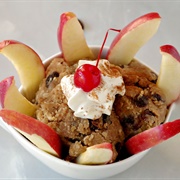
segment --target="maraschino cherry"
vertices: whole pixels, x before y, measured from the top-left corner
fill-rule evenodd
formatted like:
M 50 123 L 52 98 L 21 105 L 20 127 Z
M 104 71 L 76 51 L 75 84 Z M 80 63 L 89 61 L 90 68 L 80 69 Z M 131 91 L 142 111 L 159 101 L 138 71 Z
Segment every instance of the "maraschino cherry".
M 101 77 L 101 73 L 99 69 L 95 66 L 90 64 L 85 64 L 81 66 L 76 70 L 76 71 L 74 75 L 74 82 L 75 86 L 82 89 L 83 91 L 88 92 L 95 88 L 96 87 L 100 84 Z
M 108 35 L 109 30 L 111 30 L 115 31 L 120 32 L 120 30 L 110 28 L 106 33 L 105 38 L 104 37 L 103 43 L 99 52 L 96 65 L 86 64 L 82 65 L 75 71 L 74 78 L 74 83 L 76 87 L 80 88 L 84 91 L 86 92 L 90 92 L 91 90 L 95 88 L 100 84 L 101 78 L 101 73 L 99 69 L 98 68 L 98 64 L 101 57 L 102 51 Z

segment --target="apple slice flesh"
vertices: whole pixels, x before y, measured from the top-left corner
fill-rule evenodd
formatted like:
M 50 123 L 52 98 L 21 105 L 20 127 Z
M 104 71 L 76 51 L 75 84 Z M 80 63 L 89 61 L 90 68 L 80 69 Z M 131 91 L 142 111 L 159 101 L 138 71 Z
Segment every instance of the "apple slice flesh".
M 60 23 L 58 28 L 57 35 L 59 46 L 62 51 L 62 52 L 64 59 L 69 63 L 67 64 L 72 64 L 76 62 L 81 59 L 94 59 L 93 54 L 86 42 L 86 41 L 82 27 L 75 14 L 71 12 L 64 12 L 60 17 Z
M 12 110 L 3 109 L 1 110 L 0 111 L 0 115 L 4 121 L 8 124 L 12 126 L 21 133 L 34 144 L 39 148 L 55 156 L 56 156 L 60 157 L 61 153 L 61 143 L 60 138 L 56 132 L 51 128 L 47 125 L 31 117 L 17 112 Z
M 20 42 L 13 40 L 6 40 L 0 43 L 0 53 L 4 55 L 6 57 L 12 62 L 18 73 L 23 89 L 23 93 L 27 99 L 31 101 L 35 96 L 35 94 L 39 87 L 39 85 L 42 80 L 45 76 L 45 70 L 41 60 L 39 56 L 33 49 L 26 45 Z
M 178 119 L 171 122 L 168 122 L 150 129 L 136 135 L 130 138 L 125 144 L 125 145 L 127 149 L 130 154 L 136 154 L 140 152 L 150 148 L 172 137 L 179 133 L 180 133 L 180 119 Z
M 15 85 L 14 77 L 12 76 L 10 77 L 9 77 L 0 82 L 0 103 L 2 107 L 2 108 L 14 110 L 23 114 L 30 115 L 28 116 L 33 116 L 35 112 L 36 108 L 36 106 L 29 101 L 19 92 L 17 87 Z
M 179 97 L 180 93 L 180 55 L 176 48 L 171 45 L 165 45 L 160 47 L 160 51 L 162 55 L 162 59 L 161 64 L 160 71 L 157 82 L 157 86 L 162 89 L 166 97 L 166 101 L 167 105 L 170 105 L 172 103 Z
M 112 148 L 112 144 L 110 143 L 101 143 L 103 144 L 99 144 L 88 147 L 85 152 L 84 152 L 77 157 L 76 162 L 76 163 L 80 164 L 89 165 L 108 164 L 106 163 L 111 162 L 113 154 Z
M 121 64 L 126 65 L 124 64 L 129 64 L 130 62 L 141 47 L 149 40 L 150 40 L 157 31 L 160 23 L 161 18 L 160 17 L 158 13 L 154 12 L 152 12 L 139 17 L 130 23 L 120 31 L 113 41 L 111 45 L 107 54 L 107 58 L 111 63 L 119 65 Z

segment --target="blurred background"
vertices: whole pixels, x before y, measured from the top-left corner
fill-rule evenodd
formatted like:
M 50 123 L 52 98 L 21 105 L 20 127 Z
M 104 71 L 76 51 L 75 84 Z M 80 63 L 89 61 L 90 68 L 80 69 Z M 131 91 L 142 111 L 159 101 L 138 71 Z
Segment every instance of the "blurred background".
M 7 39 L 12 39 L 20 41 L 32 47 L 40 56 L 43 60 L 60 51 L 57 41 L 57 29 L 59 22 L 59 18 L 62 13 L 67 11 L 71 11 L 75 13 L 84 25 L 84 30 L 87 41 L 89 45 L 101 45 L 103 41 L 106 31 L 110 28 L 115 28 L 120 29 L 136 18 L 149 12 L 158 12 L 162 18 L 161 24 L 157 33 L 146 45 L 141 48 L 136 57 L 151 67 L 157 72 L 159 71 L 161 56 L 159 52 L 159 46 L 166 44 L 173 44 L 180 52 L 180 1 L 153 0 L 148 2 L 136 0 L 63 0 L 36 0 L 8 0 L 4 1 L 0 1 L 0 41 Z M 36 179 L 69 179 L 56 173 L 48 168 L 38 161 L 27 152 L 13 138 L 10 134 L 0 127 L 0 179 Z M 158 179 L 162 178 L 171 179 L 180 177 L 180 163 L 179 142 L 180 138 L 179 135 L 157 146 L 150 151 L 146 157 L 142 159 L 139 163 L 123 173 L 111 178 L 112 179 L 128 179 L 139 178 L 143 179 L 147 178 L 154 179 Z M 14 75 L 17 86 L 21 85 L 17 74 L 13 66 L 7 59 L 0 55 L 0 81 L 9 76 Z M 110 32 L 105 46 L 109 46 L 116 34 L 115 32 Z M 180 117 L 179 109 L 176 108 L 171 118 L 172 119 Z

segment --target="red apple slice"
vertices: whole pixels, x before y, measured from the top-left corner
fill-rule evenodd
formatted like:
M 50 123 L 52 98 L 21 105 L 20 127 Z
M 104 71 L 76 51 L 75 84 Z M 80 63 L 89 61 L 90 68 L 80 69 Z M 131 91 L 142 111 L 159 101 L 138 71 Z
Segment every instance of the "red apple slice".
M 36 106 L 29 101 L 19 92 L 17 87 L 15 85 L 14 77 L 12 76 L 10 77 L 9 77 L 0 82 L 0 103 L 2 107 L 2 108 L 14 110 L 21 113 L 31 116 L 33 116 L 36 109 Z
M 155 34 L 159 26 L 161 18 L 160 17 L 158 13 L 154 12 L 143 15 L 130 23 L 124 28 L 118 34 L 113 41 L 111 45 L 107 55 L 107 59 L 112 63 L 119 65 L 120 64 L 129 64 L 129 62 L 133 59 L 135 55 L 142 46 Z
M 31 101 L 35 96 L 35 94 L 38 89 L 40 83 L 44 77 L 45 75 L 44 65 L 43 65 L 41 60 L 37 53 L 31 48 L 28 46 L 20 42 L 13 40 L 6 40 L 0 43 L 0 53 L 7 57 L 13 64 L 15 67 L 19 75 L 21 83 L 23 87 L 23 93 L 27 99 Z
M 12 126 L 16 129 L 21 133 L 34 144 L 41 149 L 51 154 L 59 157 L 61 153 L 61 144 L 60 139 L 57 133 L 47 125 L 31 117 L 17 112 L 12 110 L 11 110 L 4 109 L 0 110 L 0 115 L 4 121 L 8 124 Z
M 165 45 L 160 47 L 160 51 L 162 55 L 162 59 L 161 64 L 160 71 L 157 82 L 157 86 L 161 88 L 163 90 L 166 97 L 166 101 L 167 105 L 169 105 L 173 102 L 179 97 L 180 93 L 180 55 L 176 49 L 176 48 L 170 45 Z
M 180 133 L 180 119 L 160 125 L 145 131 L 134 136 L 129 139 L 125 144 L 127 149 L 130 154 L 136 154 L 140 152 L 150 148 L 172 137 L 179 133 Z
M 84 152 L 77 157 L 76 162 L 76 163 L 80 164 L 89 165 L 91 165 L 106 164 L 110 162 L 111 162 L 113 154 L 112 148 L 112 144 L 110 143 L 101 143 L 103 144 L 99 144 L 88 147 L 85 152 Z
M 75 14 L 71 12 L 65 12 L 67 13 L 63 13 L 60 18 L 60 22 L 57 33 L 58 41 L 60 48 L 62 51 L 64 59 L 70 64 L 72 64 L 76 62 L 81 59 L 92 59 L 93 57 L 93 55 L 90 49 L 87 45 L 84 35 L 84 32 L 81 25 L 78 20 Z

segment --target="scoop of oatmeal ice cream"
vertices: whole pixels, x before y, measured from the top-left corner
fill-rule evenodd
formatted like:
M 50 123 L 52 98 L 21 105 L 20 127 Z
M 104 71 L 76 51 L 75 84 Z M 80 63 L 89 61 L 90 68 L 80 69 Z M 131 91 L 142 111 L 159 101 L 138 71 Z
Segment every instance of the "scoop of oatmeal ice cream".
M 65 75 L 69 75 L 73 73 L 78 65 L 68 66 L 64 60 L 60 58 L 55 58 L 48 67 L 46 71 L 46 77 L 41 84 L 39 90 L 36 95 L 36 103 L 38 107 L 36 113 L 37 119 L 47 124 L 55 130 L 60 136 L 64 145 L 64 152 L 65 150 L 64 158 L 71 161 L 75 158 L 80 154 L 85 151 L 87 147 L 105 142 L 110 142 L 113 146 L 113 162 L 116 159 L 124 141 L 124 133 L 120 122 L 113 109 L 110 115 L 103 114 L 100 118 L 93 120 L 86 118 L 81 118 L 74 116 L 74 111 L 69 108 L 67 100 L 63 92 L 60 84 L 61 80 Z
M 126 139 L 147 129 L 151 128 L 160 124 L 164 122 L 167 110 L 165 100 L 165 96 L 161 89 L 156 86 L 157 75 L 152 71 L 144 65 L 140 63 L 136 60 L 132 60 L 128 66 L 122 66 L 121 71 L 126 88 L 126 92 L 124 96 L 117 96 L 114 105 L 115 111 L 118 116 L 123 128 L 126 138 Z
M 122 75 L 126 91 L 124 95 L 117 94 L 110 114 L 102 114 L 100 118 L 94 119 L 76 117 L 73 110 L 68 105 L 68 101 L 62 90 L 61 81 L 62 77 L 72 75 L 77 67 L 77 64 L 70 66 L 69 67 L 62 58 L 55 58 L 46 69 L 46 77 L 42 82 L 36 95 L 35 101 L 38 107 L 36 113 L 36 118 L 52 127 L 60 136 L 64 145 L 63 149 L 64 153 L 63 158 L 69 161 L 73 161 L 80 154 L 85 151 L 87 147 L 105 142 L 110 142 L 113 146 L 113 161 L 120 157 L 120 152 L 126 139 L 140 132 L 160 124 L 164 121 L 167 109 L 166 107 L 164 94 L 155 84 L 157 79 L 157 75 L 145 66 L 133 59 L 129 65 L 118 67 L 119 73 Z

